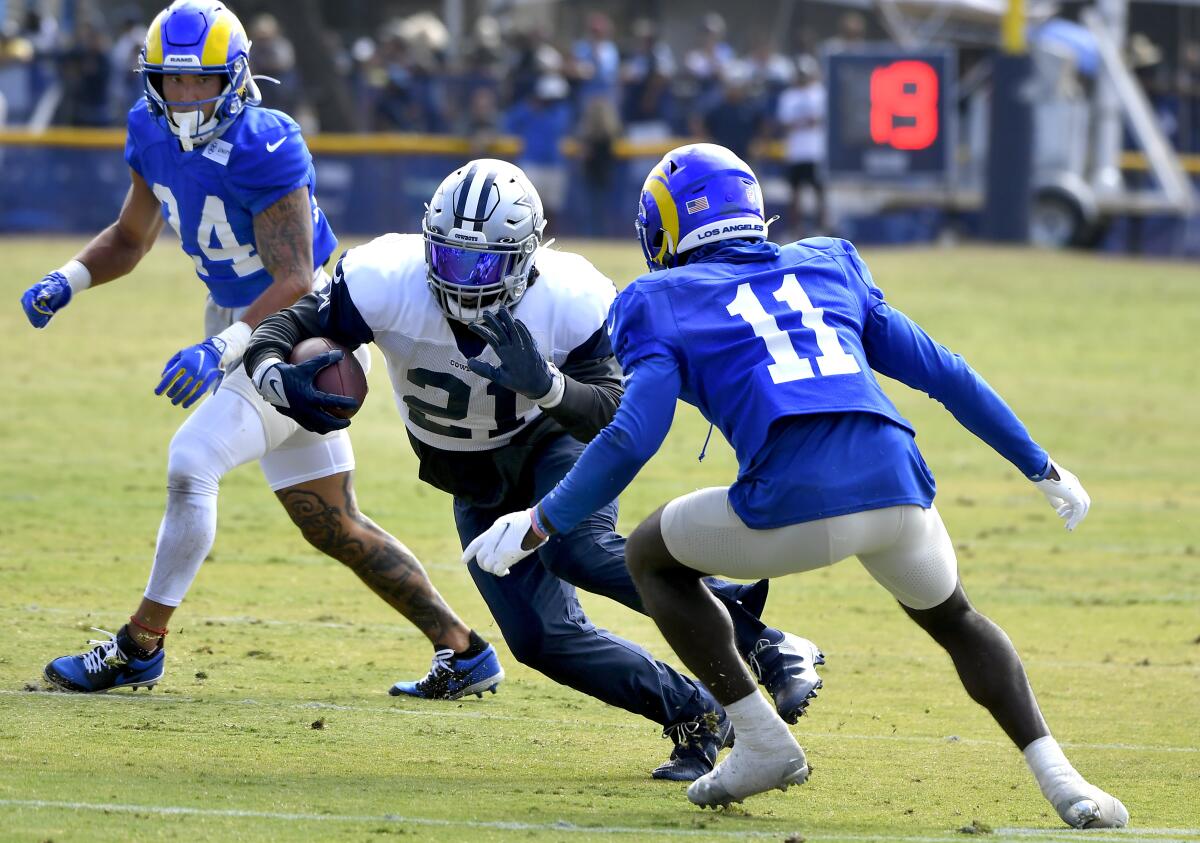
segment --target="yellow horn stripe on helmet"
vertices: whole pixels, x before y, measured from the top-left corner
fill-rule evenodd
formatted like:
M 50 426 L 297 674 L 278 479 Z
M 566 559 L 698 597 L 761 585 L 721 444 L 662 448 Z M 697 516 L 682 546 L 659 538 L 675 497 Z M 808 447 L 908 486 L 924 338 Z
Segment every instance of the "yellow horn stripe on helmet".
M 152 65 L 161 65 L 164 59 L 162 37 L 162 20 L 167 13 L 165 9 L 157 15 L 148 29 L 145 47 L 146 63 Z
M 211 28 L 206 38 L 200 62 L 205 66 L 224 65 L 228 59 L 228 52 L 232 37 L 235 32 L 242 32 L 242 25 L 234 14 L 227 9 L 223 9 L 218 15 Z
M 663 264 L 668 247 L 675 248 L 679 245 L 679 224 L 677 208 L 675 202 L 666 185 L 666 176 L 661 167 L 653 171 L 647 181 L 645 187 L 654 199 L 659 213 L 663 228 L 666 233 L 661 248 L 653 260 L 659 264 Z

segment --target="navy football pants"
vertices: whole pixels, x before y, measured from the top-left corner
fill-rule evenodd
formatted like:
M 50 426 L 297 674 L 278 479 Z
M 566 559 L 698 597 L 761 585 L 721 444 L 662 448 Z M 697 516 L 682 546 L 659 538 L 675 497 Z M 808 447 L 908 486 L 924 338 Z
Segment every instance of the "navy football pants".
M 516 660 L 562 684 L 666 726 L 721 708 L 704 686 L 654 658 L 641 647 L 590 623 L 576 596 L 576 587 L 613 599 L 641 613 L 646 613 L 624 561 L 625 538 L 616 533 L 617 505 L 614 501 L 567 533 L 556 535 L 534 554 L 513 566 L 506 577 L 497 577 L 480 570 L 473 559 L 468 568 Z M 529 507 L 549 492 L 574 464 L 586 446 L 569 435 L 560 435 L 541 447 L 532 458 L 533 499 L 509 499 L 496 508 L 478 508 L 457 497 L 454 502 L 455 522 L 464 547 L 503 514 Z M 745 587 L 710 578 L 710 589 L 730 609 L 741 650 L 749 650 L 764 626 L 735 600 Z

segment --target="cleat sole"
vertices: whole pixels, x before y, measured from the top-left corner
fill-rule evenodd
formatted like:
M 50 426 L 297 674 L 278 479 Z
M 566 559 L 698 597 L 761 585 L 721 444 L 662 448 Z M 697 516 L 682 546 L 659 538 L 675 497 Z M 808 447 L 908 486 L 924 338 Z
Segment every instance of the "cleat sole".
M 112 690 L 129 689 L 134 692 L 139 688 L 145 687 L 149 691 L 153 689 L 161 679 L 163 674 L 160 674 L 152 679 L 143 681 L 118 685 L 108 688 L 89 690 L 76 686 L 72 683 L 60 678 L 44 669 L 43 674 L 44 680 L 51 686 L 51 690 L 69 693 L 86 694 L 105 694 Z

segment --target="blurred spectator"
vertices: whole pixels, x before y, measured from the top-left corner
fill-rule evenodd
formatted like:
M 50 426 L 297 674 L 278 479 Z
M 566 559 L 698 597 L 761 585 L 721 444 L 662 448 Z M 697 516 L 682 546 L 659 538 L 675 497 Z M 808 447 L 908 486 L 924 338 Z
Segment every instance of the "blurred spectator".
M 686 76 L 677 90 L 688 112 L 694 115 L 702 115 L 708 112 L 721 96 L 721 84 L 724 71 L 736 58 L 733 48 L 725 40 L 726 27 L 724 19 L 719 13 L 710 12 L 702 18 L 700 26 L 700 44 L 686 53 L 684 61 Z
M 552 223 L 564 206 L 567 186 L 566 165 L 561 146 L 571 129 L 571 113 L 567 98 L 569 87 L 562 75 L 548 74 L 538 79 L 533 95 L 512 107 L 506 115 L 505 130 L 521 139 L 523 147 L 517 163 L 526 173 L 540 194 L 547 217 Z
M 749 69 L 743 64 L 734 62 L 726 66 L 718 100 L 704 113 L 695 126 L 695 133 L 706 135 L 713 142 L 727 147 L 744 160 L 750 161 L 753 145 L 763 136 L 768 117 L 762 98 L 754 94 Z
M 4 24 L 0 26 L 0 128 L 8 123 L 25 122 L 32 107 L 30 87 L 30 77 L 34 52 L 32 44 L 26 39 L 20 36 L 15 25 Z
M 60 103 L 58 116 L 60 124 L 81 126 L 107 126 L 110 121 L 108 101 L 110 72 L 109 49 L 106 38 L 98 28 L 89 22 L 80 25 L 77 31 L 75 41 L 62 53 L 60 69 L 63 86 L 63 97 Z
M 146 27 L 138 17 L 126 17 L 109 52 L 110 77 L 109 90 L 109 100 L 111 107 L 111 120 L 116 125 L 123 124 L 127 112 L 142 95 L 143 91 L 141 75 L 137 73 L 138 59 L 146 37 Z
M 578 134 L 581 151 L 581 161 L 583 180 L 585 186 L 588 212 L 583 215 L 586 223 L 585 233 L 591 236 L 601 236 L 608 233 L 606 222 L 610 217 L 608 205 L 616 175 L 616 159 L 614 146 L 621 133 L 620 119 L 612 100 L 604 96 L 594 96 L 585 103 Z
M 33 107 L 49 87 L 57 81 L 59 74 L 57 63 L 59 52 L 58 34 L 59 30 L 57 20 L 51 15 L 43 14 L 30 7 L 23 20 L 20 35 L 32 45 L 34 58 L 31 68 L 29 96 Z
M 838 34 L 825 42 L 826 49 L 830 51 L 839 51 L 863 45 L 866 41 L 867 24 L 865 17 L 857 11 L 845 12 L 840 18 L 838 26 Z
M 828 229 L 825 189 L 821 174 L 821 167 L 825 158 L 826 91 L 819 75 L 819 64 L 813 56 L 805 55 L 797 59 L 795 83 L 780 95 L 777 110 L 777 120 L 784 132 L 784 154 L 787 179 L 792 191 L 788 225 L 792 227 L 793 239 L 801 237 L 806 229 L 803 211 L 803 193 L 806 186 L 811 188 L 815 197 L 815 217 L 817 234 Z
M 768 112 L 773 114 L 780 94 L 793 80 L 795 68 L 793 62 L 780 53 L 774 50 L 772 38 L 765 38 L 759 41 L 746 60 L 749 70 L 752 85 L 763 95 Z
M 659 37 L 656 24 L 649 19 L 641 18 L 634 22 L 633 29 L 634 43 L 620 70 L 623 87 L 622 115 L 632 140 L 655 140 L 667 137 L 670 131 L 669 119 L 673 104 L 671 98 L 670 84 L 676 69 L 674 57 L 669 45 Z
M 508 85 L 506 97 L 508 103 L 520 103 L 532 96 L 540 79 L 547 74 L 561 74 L 564 64 L 562 55 L 549 41 L 548 34 L 541 24 L 515 32 L 512 40 L 515 46 L 506 74 Z
M 419 132 L 443 132 L 443 119 L 434 79 L 440 66 L 439 52 L 448 36 L 443 27 L 440 32 L 430 26 L 425 16 L 414 16 L 417 20 L 395 21 L 386 26 L 373 61 L 377 69 L 372 78 L 380 90 L 377 95 L 376 116 L 379 128 L 396 131 Z
M 295 50 L 290 40 L 282 33 L 278 20 L 272 14 L 260 14 L 251 21 L 248 34 L 252 42 L 251 57 L 251 68 L 254 73 L 278 80 L 279 84 L 268 83 L 260 85 L 264 106 L 284 111 L 290 115 L 295 114 L 303 93 L 295 68 Z
M 478 89 L 487 89 L 490 93 L 490 101 L 499 108 L 504 71 L 503 60 L 503 46 L 500 33 L 500 26 L 495 18 L 485 15 L 476 20 L 471 42 L 463 52 L 461 65 L 454 73 L 446 92 L 451 102 L 465 102 L 473 105 L 468 107 L 473 109 Z
M 608 16 L 598 11 L 588 15 L 587 26 L 587 38 L 575 42 L 565 68 L 567 77 L 572 84 L 576 103 L 586 103 L 597 95 L 616 101 L 620 67 L 620 54 L 612 38 L 612 22 Z
M 701 44 L 686 53 L 685 66 L 690 75 L 700 81 L 715 82 L 721 78 L 722 69 L 736 57 L 731 46 L 725 41 L 726 29 L 725 19 L 718 13 L 711 12 L 704 15 L 701 22 Z
M 461 132 L 470 142 L 472 158 L 488 157 L 493 143 L 500 132 L 501 116 L 497 91 L 492 87 L 476 87 L 471 94 L 467 111 L 467 118 Z
M 1124 60 L 1137 79 L 1148 99 L 1160 128 L 1173 146 L 1179 148 L 1179 100 L 1172 84 L 1168 70 L 1162 61 L 1162 50 L 1146 34 L 1138 32 L 1129 37 Z M 1123 128 L 1125 149 L 1135 149 L 1141 147 L 1126 124 Z
M 1180 65 L 1177 72 L 1175 88 L 1180 100 L 1181 143 L 1186 152 L 1200 152 L 1200 40 L 1192 40 L 1184 43 L 1180 53 Z

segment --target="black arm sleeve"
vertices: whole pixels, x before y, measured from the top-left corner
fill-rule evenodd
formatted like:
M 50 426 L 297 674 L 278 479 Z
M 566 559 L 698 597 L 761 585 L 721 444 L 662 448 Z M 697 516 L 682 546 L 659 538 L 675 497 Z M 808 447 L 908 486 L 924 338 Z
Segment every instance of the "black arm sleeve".
M 351 298 L 342 274 L 342 260 L 338 261 L 332 283 L 325 289 L 306 295 L 293 305 L 268 317 L 255 328 L 243 359 L 247 373 L 252 376 L 259 363 L 268 356 L 276 356 L 287 362 L 295 345 L 311 337 L 322 336 L 353 350 L 360 345 L 374 341 L 374 335 Z
M 248 375 L 252 376 L 259 363 L 269 357 L 276 357 L 288 362 L 293 347 L 305 339 L 321 335 L 320 325 L 317 315 L 319 303 L 317 294 L 313 293 L 303 297 L 295 304 L 266 318 L 253 331 L 250 342 L 243 357 L 243 364 Z
M 612 420 L 624 392 L 622 372 L 612 351 L 606 330 L 602 327 L 583 344 L 574 350 L 560 369 L 565 379 L 565 390 L 560 403 L 552 408 L 543 408 L 543 412 L 561 425 L 573 436 L 583 442 L 589 442 Z

